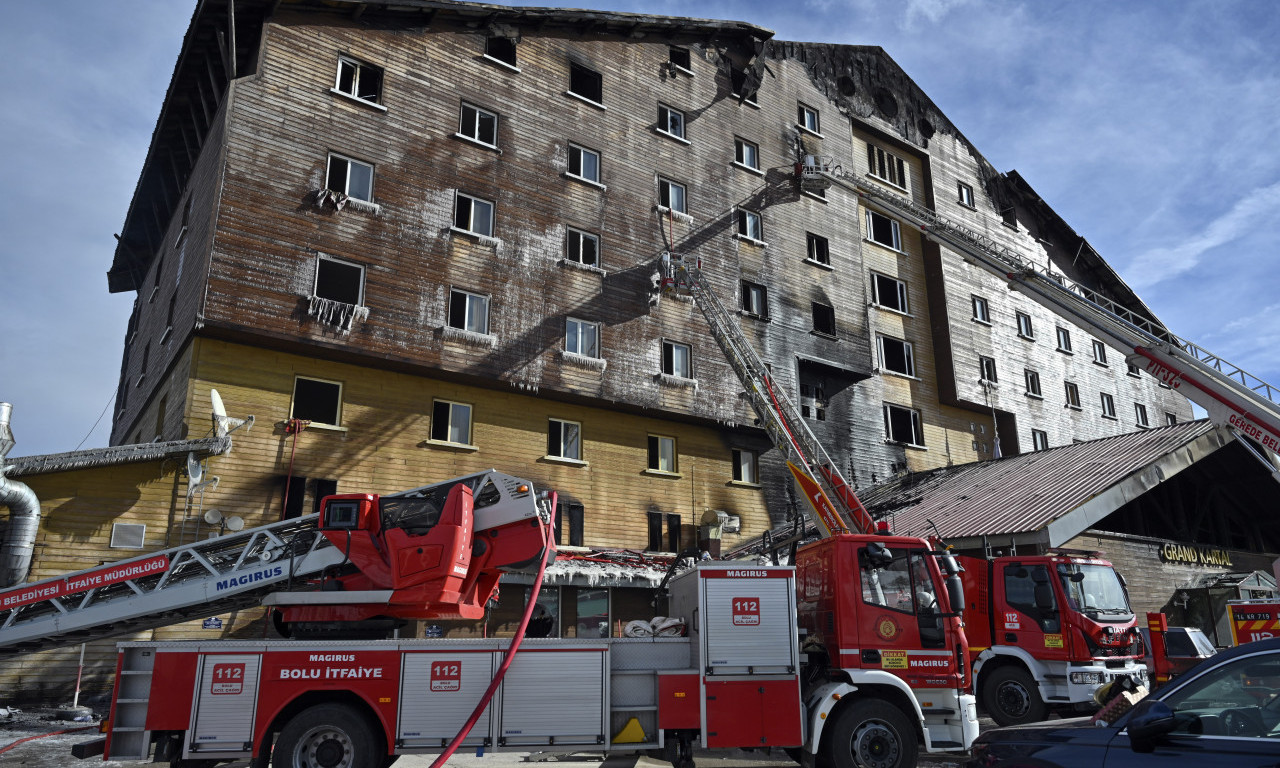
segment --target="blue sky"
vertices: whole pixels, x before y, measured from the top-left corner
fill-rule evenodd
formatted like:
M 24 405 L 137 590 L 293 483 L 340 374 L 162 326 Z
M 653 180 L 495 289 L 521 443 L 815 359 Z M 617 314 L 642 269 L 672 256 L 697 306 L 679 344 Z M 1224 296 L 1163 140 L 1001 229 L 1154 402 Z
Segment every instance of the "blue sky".
M 1048 0 L 792 0 L 788 2 L 613 1 L 571 3 L 609 10 L 745 20 L 774 30 L 780 39 L 882 46 L 999 171 L 1017 170 L 1056 211 L 1103 255 L 1171 329 L 1273 384 L 1280 384 L 1280 139 L 1280 13 L 1272 2 Z M 108 294 L 105 276 L 194 3 L 177 0 L 65 0 L 12 5 L 0 33 L 8 69 L 0 84 L 0 253 L 0 400 L 14 403 L 15 456 L 103 446 L 108 442 L 110 410 L 93 426 L 114 395 L 132 294 Z

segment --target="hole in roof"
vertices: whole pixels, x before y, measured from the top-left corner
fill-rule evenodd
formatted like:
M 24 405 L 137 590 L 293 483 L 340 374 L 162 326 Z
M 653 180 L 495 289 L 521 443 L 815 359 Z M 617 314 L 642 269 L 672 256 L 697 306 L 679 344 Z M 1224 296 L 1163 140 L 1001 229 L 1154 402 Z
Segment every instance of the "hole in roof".
M 882 114 L 889 118 L 893 118 L 897 116 L 899 108 L 897 100 L 891 92 L 884 88 L 877 88 L 874 93 L 874 99 L 876 106 Z

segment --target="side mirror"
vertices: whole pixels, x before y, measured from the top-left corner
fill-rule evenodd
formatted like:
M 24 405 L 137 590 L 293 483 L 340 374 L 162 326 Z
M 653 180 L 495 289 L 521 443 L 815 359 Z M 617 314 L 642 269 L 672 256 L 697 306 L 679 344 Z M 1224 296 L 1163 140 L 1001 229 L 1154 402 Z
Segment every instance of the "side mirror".
M 893 555 L 891 550 L 883 544 L 879 542 L 870 542 L 863 552 L 865 558 L 868 565 L 874 569 L 883 568 L 892 564 L 893 560 Z
M 1127 723 L 1127 730 L 1133 751 L 1140 753 L 1150 753 L 1159 742 L 1176 727 L 1175 715 L 1169 706 L 1162 701 L 1149 698 L 1141 701 L 1135 706 L 1132 714 Z
M 950 606 L 952 612 L 959 613 L 963 611 L 965 606 L 963 584 L 958 574 L 952 574 L 946 577 L 946 584 Z
M 1035 607 L 1046 610 L 1051 610 L 1054 605 L 1052 591 L 1048 584 L 1038 584 L 1034 586 L 1033 596 Z

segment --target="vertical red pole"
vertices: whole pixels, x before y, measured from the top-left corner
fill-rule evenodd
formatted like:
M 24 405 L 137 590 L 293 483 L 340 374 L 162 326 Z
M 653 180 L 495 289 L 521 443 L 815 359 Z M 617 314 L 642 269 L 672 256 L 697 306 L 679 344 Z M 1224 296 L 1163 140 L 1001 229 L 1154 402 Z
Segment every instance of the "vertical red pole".
M 1163 613 L 1147 612 L 1148 631 L 1151 647 L 1150 651 L 1153 662 L 1153 689 L 1158 687 L 1168 682 L 1170 678 L 1165 635 L 1168 629 L 1167 618 Z

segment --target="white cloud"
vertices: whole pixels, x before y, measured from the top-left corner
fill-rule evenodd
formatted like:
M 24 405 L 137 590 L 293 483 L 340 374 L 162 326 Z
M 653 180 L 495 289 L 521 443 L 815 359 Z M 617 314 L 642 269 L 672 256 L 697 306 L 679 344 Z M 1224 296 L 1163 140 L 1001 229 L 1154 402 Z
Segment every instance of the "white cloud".
M 969 0 L 908 0 L 905 17 L 905 28 L 910 29 L 915 28 L 915 24 L 923 19 L 932 24 L 937 24 L 953 9 L 969 4 Z

